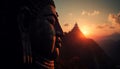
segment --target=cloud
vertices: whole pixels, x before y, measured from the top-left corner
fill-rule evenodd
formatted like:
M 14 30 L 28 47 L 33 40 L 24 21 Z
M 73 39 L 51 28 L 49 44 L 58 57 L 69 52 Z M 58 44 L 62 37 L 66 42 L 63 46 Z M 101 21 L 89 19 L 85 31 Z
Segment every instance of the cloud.
M 70 25 L 66 23 L 65 25 L 64 23 L 64 26 L 68 26 Z
M 96 27 L 102 29 L 105 27 L 100 25 L 98 26 Z
M 115 29 L 115 27 L 113 26 L 108 27 L 111 29 Z
M 104 23 L 102 24 L 98 24 L 97 27 L 99 29 L 103 29 L 107 28 L 111 26 L 112 25 Z
M 82 15 L 94 16 L 100 14 L 100 12 L 96 10 L 95 10 L 91 12 L 86 11 L 82 11 L 81 14 Z
M 74 14 L 72 13 L 68 13 L 69 16 L 72 16 Z
M 114 24 L 119 24 L 120 26 L 120 12 L 117 14 L 109 14 L 108 16 L 108 20 Z
M 106 28 L 110 29 L 114 29 L 117 28 L 113 25 L 109 24 L 100 24 L 102 25 L 97 25 L 97 27 L 95 28 L 102 29 L 106 29 L 104 28 L 108 29 Z

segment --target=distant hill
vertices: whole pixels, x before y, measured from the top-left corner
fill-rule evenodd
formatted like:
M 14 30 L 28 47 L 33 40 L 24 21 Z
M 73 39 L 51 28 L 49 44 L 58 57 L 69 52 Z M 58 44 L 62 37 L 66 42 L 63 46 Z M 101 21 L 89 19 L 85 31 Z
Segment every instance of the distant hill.
M 109 56 L 113 61 L 114 59 L 114 62 L 120 66 L 120 53 L 119 55 L 120 51 L 120 33 L 113 33 L 113 34 L 106 36 L 100 38 L 102 39 L 97 39 L 96 41 L 100 46 Z
M 118 32 L 114 33 L 108 36 L 107 36 L 103 38 L 115 40 L 120 40 L 120 33 L 116 33 Z
M 57 66 L 58 68 L 56 69 L 115 69 L 114 67 L 114 63 L 112 61 L 104 51 L 94 40 L 86 38 L 82 32 L 80 30 L 77 24 L 78 23 L 76 23 L 72 30 L 68 33 L 66 33 L 63 39 L 63 45 L 61 49 L 61 54 L 59 59 L 58 60 L 58 66 Z
M 107 39 L 101 40 L 96 41 L 99 43 L 99 44 L 109 56 L 109 57 L 115 61 L 116 63 L 120 65 L 120 53 L 119 55 L 120 51 L 120 40 L 118 40 L 106 38 Z M 113 38 L 112 36 L 111 38 Z

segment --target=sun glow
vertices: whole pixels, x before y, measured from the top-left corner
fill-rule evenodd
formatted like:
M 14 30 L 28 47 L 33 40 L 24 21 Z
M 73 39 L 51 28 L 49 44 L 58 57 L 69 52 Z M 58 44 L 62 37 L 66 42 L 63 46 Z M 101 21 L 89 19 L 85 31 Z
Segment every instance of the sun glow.
M 83 30 L 83 34 L 85 35 L 89 35 L 89 32 L 87 30 Z
M 82 33 L 87 37 L 90 37 L 90 29 L 87 27 L 85 26 L 81 28 Z

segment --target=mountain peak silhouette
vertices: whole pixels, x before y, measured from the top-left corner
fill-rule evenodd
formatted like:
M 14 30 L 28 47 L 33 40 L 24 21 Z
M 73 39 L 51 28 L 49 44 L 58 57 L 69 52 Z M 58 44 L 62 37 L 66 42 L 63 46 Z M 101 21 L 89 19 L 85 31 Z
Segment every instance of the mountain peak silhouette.
M 79 39 L 86 39 L 86 38 L 79 28 L 78 24 L 76 23 L 78 22 L 76 22 L 72 30 L 68 33 L 70 36 L 74 36 L 74 38 Z
M 79 28 L 77 23 L 76 23 L 72 30 L 68 33 L 67 32 L 63 38 L 63 45 L 61 49 L 60 57 L 58 61 L 58 65 L 59 65 L 57 69 L 99 69 L 97 68 L 102 69 L 115 69 L 111 67 L 114 67 L 111 60 L 105 53 L 103 50 L 94 40 L 86 38 Z

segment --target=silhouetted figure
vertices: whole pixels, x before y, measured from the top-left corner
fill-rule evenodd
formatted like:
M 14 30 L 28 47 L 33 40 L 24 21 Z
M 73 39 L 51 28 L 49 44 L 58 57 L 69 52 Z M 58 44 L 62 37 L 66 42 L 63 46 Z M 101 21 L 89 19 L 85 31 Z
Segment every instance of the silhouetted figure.
M 2 34 L 0 35 L 4 37 L 0 37 L 3 41 L 3 45 L 1 44 L 4 50 L 5 48 L 6 50 L 4 53 L 4 55 L 2 55 L 5 60 L 2 62 L 7 66 L 11 64 L 11 68 L 22 69 L 26 68 L 27 69 L 54 69 L 54 61 L 59 54 L 60 40 L 59 32 L 60 33 L 62 33 L 62 30 L 57 19 L 58 15 L 56 12 L 55 6 L 53 0 L 20 0 L 16 1 L 10 0 L 12 1 L 6 0 L 7 1 L 2 1 L 3 4 L 2 7 L 3 12 L 2 17 L 3 18 L 2 22 L 2 26 L 0 26 L 4 29 L 1 31 L 0 31 Z M 7 54 L 11 55 L 9 56 L 3 56 Z M 16 67 L 17 65 L 17 68 Z

